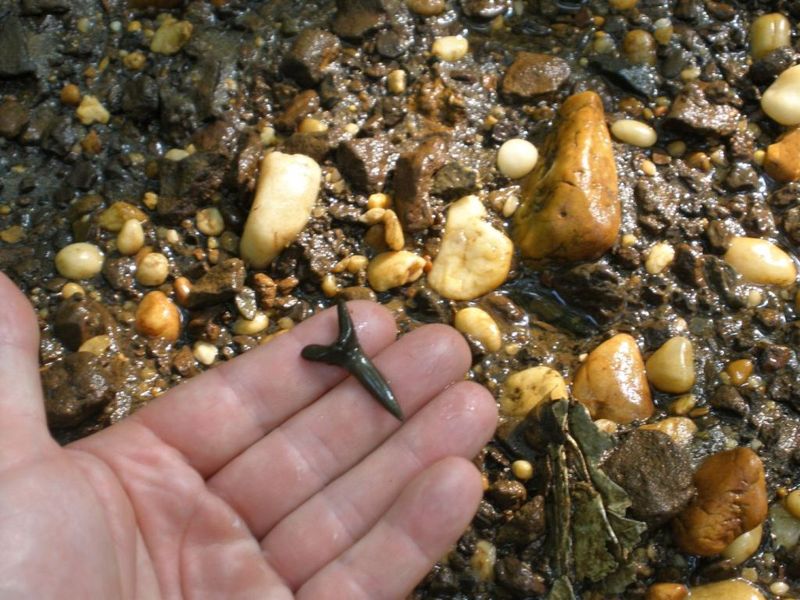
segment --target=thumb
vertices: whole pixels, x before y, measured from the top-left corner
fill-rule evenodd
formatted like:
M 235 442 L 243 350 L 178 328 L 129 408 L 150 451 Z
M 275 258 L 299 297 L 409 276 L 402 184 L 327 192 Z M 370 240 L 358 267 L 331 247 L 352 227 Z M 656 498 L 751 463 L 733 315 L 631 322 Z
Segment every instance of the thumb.
M 38 347 L 39 333 L 37 319 L 28 300 L 8 277 L 0 272 L 0 352 L 0 440 L 0 465 L 4 466 L 31 455 L 52 442 L 47 429 L 38 366 Z

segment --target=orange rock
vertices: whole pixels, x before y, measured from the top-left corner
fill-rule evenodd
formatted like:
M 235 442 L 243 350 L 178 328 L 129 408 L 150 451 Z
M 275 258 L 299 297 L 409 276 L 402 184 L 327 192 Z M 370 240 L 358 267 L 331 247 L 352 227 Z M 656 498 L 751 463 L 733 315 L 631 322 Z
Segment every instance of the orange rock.
M 673 520 L 673 533 L 678 546 L 687 553 L 705 556 L 711 556 L 720 553 L 736 538 L 760 525 L 766 517 L 768 508 L 763 464 L 758 456 L 750 448 L 737 448 L 715 454 L 705 459 L 695 474 L 693 480 L 697 493 L 696 498 Z
M 599 257 L 611 247 L 617 238 L 620 224 L 620 208 L 615 160 L 601 100 L 595 92 L 587 91 L 572 96 L 565 101 L 560 111 L 562 122 L 555 137 L 550 139 L 543 154 L 553 156 L 553 160 L 542 160 L 524 182 L 522 190 L 522 204 L 515 214 L 514 238 L 523 255 L 533 259 L 591 260 Z
M 162 337 L 169 341 L 176 341 L 180 335 L 181 323 L 181 316 L 178 307 L 161 291 L 152 291 L 144 296 L 136 312 L 135 319 L 135 327 L 139 333 L 149 337 Z
M 573 397 L 587 407 L 593 419 L 608 419 L 621 424 L 625 424 L 637 419 L 646 419 L 654 413 L 654 407 L 645 373 L 644 364 L 640 351 L 634 339 L 629 334 L 618 334 L 600 345 L 591 352 L 576 373 L 573 384 Z
M 768 146 L 763 166 L 769 176 L 780 182 L 788 182 L 800 179 L 800 126 L 791 130 L 779 138 L 777 142 Z

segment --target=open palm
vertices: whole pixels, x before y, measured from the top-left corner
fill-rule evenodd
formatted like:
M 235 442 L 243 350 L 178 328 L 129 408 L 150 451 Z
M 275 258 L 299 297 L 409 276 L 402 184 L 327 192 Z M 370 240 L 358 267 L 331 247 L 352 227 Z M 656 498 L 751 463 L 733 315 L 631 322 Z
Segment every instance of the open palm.
M 469 352 L 460 336 L 447 326 L 425 326 L 395 342 L 395 324 L 387 310 L 371 302 L 348 304 L 362 345 L 391 383 L 408 420 L 402 426 L 340 369 L 303 360 L 299 350 L 309 343 L 330 343 L 338 332 L 335 311 L 325 311 L 269 343 L 175 388 L 123 422 L 61 449 L 46 429 L 38 369 L 38 327 L 25 297 L 0 274 L 0 596 L 4 598 L 159 598 L 358 599 L 403 598 L 468 524 L 481 496 L 480 476 L 469 460 L 493 433 L 496 415 L 492 397 L 478 385 L 459 381 L 469 365 Z

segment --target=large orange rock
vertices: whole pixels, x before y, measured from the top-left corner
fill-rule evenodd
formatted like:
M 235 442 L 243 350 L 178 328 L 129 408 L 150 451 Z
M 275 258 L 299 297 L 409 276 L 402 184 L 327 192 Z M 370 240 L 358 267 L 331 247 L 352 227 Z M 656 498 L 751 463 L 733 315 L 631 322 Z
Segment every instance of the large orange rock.
M 593 419 L 608 419 L 618 423 L 625 424 L 638 419 L 646 419 L 653 414 L 654 408 L 641 353 L 634 339 L 629 334 L 618 334 L 600 345 L 591 352 L 576 373 L 573 384 L 573 397 L 588 409 Z
M 760 459 L 750 448 L 736 448 L 715 454 L 705 459 L 695 474 L 693 480 L 697 493 L 696 498 L 673 520 L 673 535 L 679 547 L 689 554 L 708 556 L 719 554 L 736 538 L 760 525 L 766 518 L 768 509 L 764 469 Z
M 514 238 L 523 255 L 533 259 L 591 260 L 599 257 L 611 247 L 617 238 L 620 222 L 617 173 L 611 141 L 601 100 L 595 92 L 587 91 L 568 97 L 560 111 L 562 120 L 556 136 L 548 142 L 544 154 L 553 158 L 542 161 L 523 183 L 521 206 L 515 215 Z
M 779 182 L 788 182 L 800 179 L 800 126 L 786 133 L 774 143 L 768 146 L 764 162 L 764 167 L 768 175 Z

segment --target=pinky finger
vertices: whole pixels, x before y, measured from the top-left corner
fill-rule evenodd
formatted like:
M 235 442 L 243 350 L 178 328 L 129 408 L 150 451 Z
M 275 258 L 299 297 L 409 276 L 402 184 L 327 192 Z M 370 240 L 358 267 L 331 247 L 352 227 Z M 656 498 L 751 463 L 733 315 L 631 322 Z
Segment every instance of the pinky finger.
M 331 600 L 343 598 L 350 600 L 393 600 L 406 597 L 437 560 L 441 558 L 464 531 L 475 513 L 482 494 L 481 478 L 473 464 L 462 458 L 450 457 L 431 466 L 417 476 L 398 498 L 383 518 L 358 542 L 308 580 L 296 594 L 297 599 Z

